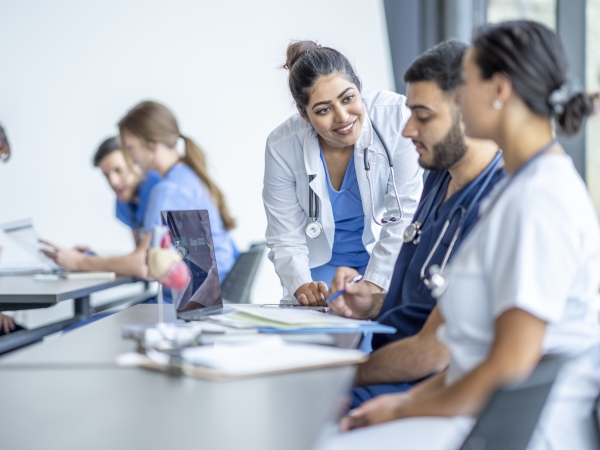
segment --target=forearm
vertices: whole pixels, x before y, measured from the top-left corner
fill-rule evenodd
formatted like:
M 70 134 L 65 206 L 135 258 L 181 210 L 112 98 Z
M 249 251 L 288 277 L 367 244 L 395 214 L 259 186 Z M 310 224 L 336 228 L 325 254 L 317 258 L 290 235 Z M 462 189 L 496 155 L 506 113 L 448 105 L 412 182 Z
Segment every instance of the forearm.
M 427 416 L 441 416 L 474 415 L 480 412 L 487 400 L 495 390 L 503 384 L 502 379 L 492 367 L 485 363 L 475 369 L 463 378 L 450 386 L 434 391 L 432 390 L 430 395 L 421 395 L 415 398 L 415 401 L 400 408 L 395 415 L 397 419 L 410 417 Z
M 398 411 L 397 418 L 417 416 L 437 416 L 470 415 L 477 414 L 493 392 L 503 385 L 520 381 L 526 378 L 533 370 L 542 355 L 542 343 L 546 327 L 546 323 L 524 311 L 515 308 L 502 314 L 496 321 L 496 337 L 488 358 L 459 380 L 435 394 L 419 402 L 415 402 L 402 408 Z
M 134 276 L 140 278 L 146 278 L 147 274 L 147 268 L 144 256 L 137 251 L 127 255 L 116 257 L 103 257 L 86 255 L 81 261 L 80 266 L 77 270 L 86 271 L 106 271 L 115 272 L 120 275 Z
M 368 361 L 360 365 L 357 372 L 355 385 L 364 385 L 388 383 L 397 383 L 414 381 L 441 371 L 448 365 L 449 353 L 446 347 L 435 339 L 427 341 L 416 335 L 392 343 L 383 347 L 372 353 Z

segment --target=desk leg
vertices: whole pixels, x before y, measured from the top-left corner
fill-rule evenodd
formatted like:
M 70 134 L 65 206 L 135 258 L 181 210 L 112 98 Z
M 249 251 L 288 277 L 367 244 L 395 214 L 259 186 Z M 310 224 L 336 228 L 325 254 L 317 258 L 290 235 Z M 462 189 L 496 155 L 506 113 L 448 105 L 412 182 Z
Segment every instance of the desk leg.
M 74 311 L 75 317 L 78 317 L 80 319 L 86 319 L 90 317 L 91 313 L 90 300 L 90 296 L 83 297 L 74 299 Z

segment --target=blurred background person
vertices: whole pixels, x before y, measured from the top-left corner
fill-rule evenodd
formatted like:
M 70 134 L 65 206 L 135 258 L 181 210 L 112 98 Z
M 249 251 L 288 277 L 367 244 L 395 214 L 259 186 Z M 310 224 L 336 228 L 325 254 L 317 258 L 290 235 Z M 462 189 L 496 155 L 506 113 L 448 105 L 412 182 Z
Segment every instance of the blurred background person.
M 16 331 L 24 328 L 19 325 L 15 323 L 13 318 L 7 315 L 0 313 L 0 336 L 7 334 L 11 332 Z M 11 148 L 4 128 L 0 124 L 0 162 L 6 162 L 10 159 L 11 153 Z M 2 256 L 2 247 L 0 247 L 0 260 Z
M 138 166 L 127 162 L 116 137 L 111 137 L 101 143 L 93 157 L 93 166 L 101 169 L 109 185 L 116 195 L 116 217 L 131 229 L 135 245 L 139 245 L 144 235 L 143 226 L 143 221 L 148 201 L 149 194 L 152 188 L 160 180 L 160 175 L 153 170 L 144 175 Z M 92 254 L 90 247 L 84 245 L 76 246 L 74 250 L 85 253 Z
M 239 252 L 229 232 L 235 227 L 235 221 L 229 211 L 223 194 L 208 172 L 205 156 L 199 146 L 190 138 L 181 133 L 176 118 L 168 108 L 157 102 L 147 101 L 139 104 L 129 111 L 119 123 L 120 134 L 126 154 L 146 173 L 155 170 L 162 178 L 151 190 L 144 218 L 143 227 L 148 236 L 154 227 L 163 223 L 160 211 L 195 210 L 208 210 L 219 278 L 222 282 L 235 262 Z M 184 156 L 180 156 L 176 148 L 179 138 L 183 139 L 185 150 Z

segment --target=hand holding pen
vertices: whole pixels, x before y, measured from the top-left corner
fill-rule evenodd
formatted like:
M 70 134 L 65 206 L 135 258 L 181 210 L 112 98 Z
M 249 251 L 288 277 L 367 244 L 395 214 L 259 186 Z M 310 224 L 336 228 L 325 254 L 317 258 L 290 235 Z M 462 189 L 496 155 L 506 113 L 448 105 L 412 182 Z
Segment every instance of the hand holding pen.
M 326 301 L 329 303 L 337 298 L 341 295 L 345 293 L 346 291 L 345 289 L 341 289 L 331 295 Z M 349 285 L 353 285 L 362 280 L 363 276 L 359 274 L 351 280 L 348 284 Z
M 372 292 L 368 282 L 362 281 L 362 276 L 354 269 L 346 267 L 341 267 L 337 269 L 336 274 L 331 284 L 330 295 L 327 301 L 329 307 L 336 313 L 345 317 L 360 319 L 374 318 L 376 306 Z

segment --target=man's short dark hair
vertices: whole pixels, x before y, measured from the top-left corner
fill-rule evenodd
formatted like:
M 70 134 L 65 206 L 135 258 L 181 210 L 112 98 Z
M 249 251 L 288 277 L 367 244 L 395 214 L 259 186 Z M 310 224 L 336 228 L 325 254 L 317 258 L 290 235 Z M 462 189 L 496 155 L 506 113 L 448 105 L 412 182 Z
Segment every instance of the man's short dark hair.
M 405 73 L 403 79 L 405 83 L 427 81 L 435 81 L 439 88 L 445 92 L 450 93 L 456 90 L 462 83 L 461 67 L 462 61 L 468 47 L 468 45 L 456 39 L 452 39 L 441 43 L 431 48 L 415 59 Z
M 98 167 L 100 163 L 104 158 L 110 154 L 115 151 L 120 150 L 120 145 L 118 140 L 115 136 L 107 139 L 100 145 L 93 158 L 93 163 L 94 167 Z

